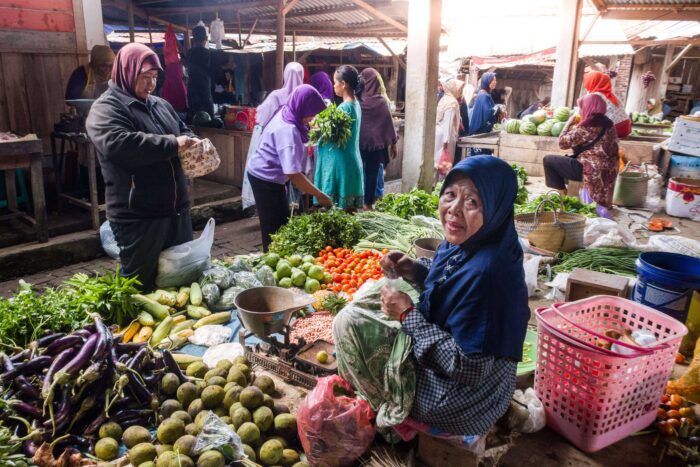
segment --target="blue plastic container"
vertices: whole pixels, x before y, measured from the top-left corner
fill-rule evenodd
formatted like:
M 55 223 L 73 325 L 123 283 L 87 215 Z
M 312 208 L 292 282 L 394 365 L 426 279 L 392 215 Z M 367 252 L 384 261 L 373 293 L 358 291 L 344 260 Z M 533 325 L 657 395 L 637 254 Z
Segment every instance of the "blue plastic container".
M 684 155 L 682 154 L 673 153 L 671 156 L 669 174 L 670 172 L 670 177 L 681 178 L 700 179 L 700 157 Z
M 633 296 L 633 300 L 667 314 L 684 323 L 686 318 L 693 290 L 700 289 L 700 259 L 681 254 L 661 252 L 649 252 L 640 254 L 636 262 L 636 266 L 638 277 Z

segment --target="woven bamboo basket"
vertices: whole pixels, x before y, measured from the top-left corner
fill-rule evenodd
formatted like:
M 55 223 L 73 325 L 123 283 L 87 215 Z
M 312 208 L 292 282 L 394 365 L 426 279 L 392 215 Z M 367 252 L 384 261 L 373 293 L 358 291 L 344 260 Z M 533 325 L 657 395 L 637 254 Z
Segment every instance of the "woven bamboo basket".
M 570 252 L 584 247 L 583 236 L 586 220 L 585 216 L 578 214 L 563 212 L 563 200 L 557 191 L 550 191 L 545 196 L 534 213 L 520 214 L 515 216 L 516 231 L 520 237 L 526 238 L 531 245 L 555 253 L 561 251 Z M 554 211 L 543 211 L 547 203 L 553 207 Z M 557 196 L 559 200 L 558 210 L 554 200 Z

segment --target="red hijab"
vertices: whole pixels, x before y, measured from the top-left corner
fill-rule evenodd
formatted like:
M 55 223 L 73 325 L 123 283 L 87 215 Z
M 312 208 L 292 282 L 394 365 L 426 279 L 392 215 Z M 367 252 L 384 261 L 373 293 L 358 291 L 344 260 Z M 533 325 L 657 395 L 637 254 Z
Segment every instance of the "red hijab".
M 612 102 L 616 107 L 620 103 L 614 94 L 612 88 L 612 83 L 610 78 L 607 74 L 597 71 L 593 71 L 584 75 L 583 82 L 585 89 L 590 93 L 595 93 L 597 92 L 602 94 Z
M 578 105 L 580 110 L 581 118 L 579 125 L 585 127 L 609 128 L 613 126 L 612 121 L 607 117 L 605 115 L 607 108 L 605 101 L 599 96 L 595 94 L 589 94 L 578 99 Z
M 163 70 L 157 55 L 148 47 L 139 43 L 129 43 L 120 49 L 116 56 L 115 62 L 112 71 L 111 79 L 114 84 L 129 94 L 135 97 L 135 85 L 139 74 L 151 70 L 156 69 L 162 72 Z

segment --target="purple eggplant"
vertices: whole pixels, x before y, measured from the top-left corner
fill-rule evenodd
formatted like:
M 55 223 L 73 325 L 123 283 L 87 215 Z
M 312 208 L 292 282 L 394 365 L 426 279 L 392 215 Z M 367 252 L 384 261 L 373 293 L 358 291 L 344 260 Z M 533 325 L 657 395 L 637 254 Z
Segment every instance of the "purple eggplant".
M 70 420 L 71 409 L 70 398 L 70 392 L 67 386 L 63 386 L 58 399 L 58 410 L 54 414 L 53 420 L 48 420 L 43 423 L 43 428 L 47 430 L 54 428 L 53 433 L 61 432 L 67 425 Z
M 25 402 L 19 401 L 10 401 L 9 404 L 12 410 L 23 415 L 31 417 L 35 419 L 41 419 L 42 415 L 41 410 L 30 404 Z
M 68 335 L 52 342 L 49 346 L 47 346 L 42 355 L 56 355 L 66 349 L 81 345 L 83 344 L 85 340 L 82 336 L 76 335 Z
M 25 455 L 26 456 L 31 459 L 35 455 L 39 448 L 39 446 L 36 442 L 29 440 L 31 441 L 25 441 L 23 447 L 23 451 Z
M 26 348 L 20 352 L 13 355 L 9 358 L 10 361 L 16 364 L 28 359 L 31 355 L 33 350 L 32 348 Z
M 182 371 L 175 360 L 172 354 L 169 350 L 164 350 L 160 353 L 162 354 L 162 359 L 165 365 L 169 372 L 174 373 L 179 379 L 181 384 L 187 382 L 187 378 L 182 372 Z
M 111 417 L 110 420 L 115 422 L 120 423 L 124 420 L 135 418 L 147 418 L 155 414 L 151 409 L 126 409 L 128 410 L 123 410 Z
M 77 375 L 77 373 L 87 365 L 94 352 L 97 342 L 100 336 L 96 333 L 91 335 L 80 350 L 77 355 L 60 370 L 56 372 L 53 379 L 59 383 L 57 384 L 66 384 L 69 380 Z
M 131 343 L 115 343 L 116 352 L 121 356 L 125 354 L 131 354 L 139 350 L 147 345 L 148 342 L 136 343 L 131 342 Z
M 103 411 L 100 411 L 99 415 L 88 425 L 84 431 L 85 436 L 92 436 L 97 433 L 101 425 L 107 421 L 107 418 Z
M 64 366 L 68 364 L 77 352 L 77 349 L 73 348 L 69 348 L 62 351 L 59 355 L 55 357 L 53 362 L 44 377 L 42 391 L 42 396 L 45 400 L 49 396 L 54 376 L 57 371 L 61 370 Z
M 25 376 L 19 374 L 14 380 L 14 386 L 18 389 L 19 393 L 25 396 L 35 400 L 40 400 L 41 396 L 40 392 L 29 382 Z
M 70 423 L 68 430 L 76 423 L 95 407 L 97 402 L 96 398 L 93 396 L 88 396 L 83 399 L 78 410 L 73 417 Z
M 149 401 L 151 399 L 152 395 L 136 376 L 135 373 L 139 373 L 142 369 L 143 363 L 149 351 L 148 347 L 144 347 L 137 352 L 127 365 L 127 374 L 129 381 L 128 388 L 139 401 L 144 403 Z
M 51 332 L 37 339 L 36 343 L 37 347 L 41 348 L 46 347 L 56 340 L 61 338 L 65 336 L 65 333 L 53 333 Z
M 124 430 L 129 427 L 137 425 L 140 426 L 148 425 L 148 421 L 146 418 L 140 417 L 135 417 L 137 418 L 132 418 L 124 420 L 125 421 L 120 422 L 120 425 Z
M 0 377 L 0 381 L 8 382 L 20 374 L 27 375 L 32 374 L 50 365 L 53 360 L 50 356 L 41 356 L 25 362 L 14 365 L 13 369 L 4 372 Z M 12 365 L 12 362 L 5 358 L 5 368 L 7 368 L 8 362 Z
M 98 338 L 95 348 L 94 353 L 92 357 L 93 361 L 96 361 L 102 357 L 111 349 L 112 343 L 112 335 L 108 328 L 104 324 L 98 314 L 93 314 L 93 318 Z

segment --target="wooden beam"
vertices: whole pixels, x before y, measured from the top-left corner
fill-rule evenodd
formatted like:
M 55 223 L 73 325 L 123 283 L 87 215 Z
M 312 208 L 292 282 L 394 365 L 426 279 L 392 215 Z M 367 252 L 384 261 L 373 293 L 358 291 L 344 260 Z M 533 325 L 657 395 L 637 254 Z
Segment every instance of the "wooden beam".
M 628 44 L 634 46 L 636 45 L 641 46 L 662 46 L 669 45 L 684 46 L 689 44 L 696 45 L 700 45 L 700 37 L 695 39 L 685 39 L 663 40 L 632 40 L 624 41 L 602 40 L 595 40 L 582 42 L 581 44 L 604 45 L 619 45 Z
M 241 44 L 240 47 L 243 48 L 248 42 L 252 34 L 253 33 L 258 22 L 258 19 L 256 18 L 247 35 L 244 43 L 245 44 Z
M 242 33 L 241 16 L 239 10 L 235 13 L 237 14 L 238 30 L 238 40 L 239 48 L 242 48 Z
M 173 29 L 183 32 L 188 32 L 188 28 L 179 25 L 169 20 L 163 19 L 158 16 L 150 15 L 143 9 L 133 5 L 133 15 L 145 20 L 149 18 L 154 22 L 168 26 L 172 23 Z M 123 11 L 128 11 L 128 4 L 126 0 L 102 0 L 102 4 L 119 9 Z
M 579 36 L 580 20 L 583 0 L 561 1 L 559 14 L 562 20 L 560 25 L 555 65 L 553 73 L 552 100 L 552 106 L 568 106 L 573 102 L 578 60 Z
M 606 11 L 607 8 L 604 1 L 602 0 L 591 0 L 591 3 L 592 1 L 594 7 L 598 10 L 599 13 L 602 12 Z
M 298 4 L 299 0 L 288 0 L 288 2 L 284 8 L 283 11 L 283 15 L 285 16 Z
M 382 37 L 377 37 L 377 38 L 384 47 L 389 51 L 393 58 L 395 58 L 398 62 L 401 67 L 405 70 L 406 68 L 406 64 L 390 47 Z
M 689 44 L 684 48 L 682 50 L 664 70 L 664 73 L 670 73 L 670 72 L 675 65 L 694 47 L 694 44 Z
M 657 95 L 662 98 L 665 97 L 666 92 L 669 81 L 669 73 L 666 71 L 673 60 L 673 58 L 675 51 L 675 46 L 667 45 L 666 51 L 662 68 L 662 72 L 659 78 L 659 82 L 657 90 Z
M 676 10 L 668 8 L 664 10 L 609 10 L 602 14 L 603 19 L 634 20 L 640 21 L 645 20 L 682 21 L 700 21 L 700 11 L 696 10 Z
M 378 10 L 363 0 L 352 0 L 352 2 L 364 10 L 372 16 L 389 24 L 393 26 L 400 31 L 407 34 L 408 30 L 407 26 L 395 20 L 389 16 L 382 12 Z
M 285 27 L 285 21 L 284 12 L 285 0 L 277 0 L 278 6 L 277 25 L 275 59 L 275 76 L 276 88 L 281 88 L 283 84 L 284 64 L 284 49 Z
M 134 8 L 133 1 L 129 0 L 127 4 L 127 13 L 129 28 L 129 32 L 130 42 L 135 42 L 135 38 L 134 17 Z
M 163 16 L 169 16 L 190 13 L 206 13 L 225 12 L 264 7 L 274 6 L 278 6 L 278 0 L 259 0 L 243 3 L 221 4 L 194 7 L 190 6 L 186 7 L 172 7 L 150 8 L 147 10 L 151 13 Z
M 583 35 L 580 40 L 582 43 L 586 39 L 592 30 L 596 23 L 599 18 L 600 18 L 601 14 L 599 11 L 595 16 Z

